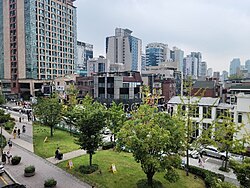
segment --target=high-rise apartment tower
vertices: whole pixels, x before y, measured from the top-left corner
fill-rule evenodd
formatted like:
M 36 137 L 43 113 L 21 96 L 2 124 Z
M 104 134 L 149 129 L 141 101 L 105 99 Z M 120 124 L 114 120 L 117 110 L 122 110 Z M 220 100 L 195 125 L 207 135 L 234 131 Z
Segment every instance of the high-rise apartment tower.
M 74 0 L 0 0 L 0 38 L 1 42 L 0 51 L 0 78 L 4 88 L 9 88 L 11 89 L 5 92 L 18 93 L 23 93 L 28 92 L 33 96 L 35 90 L 40 88 L 39 83 L 67 74 L 72 74 L 74 70 L 74 66 L 76 46 L 76 8 L 73 4 Z

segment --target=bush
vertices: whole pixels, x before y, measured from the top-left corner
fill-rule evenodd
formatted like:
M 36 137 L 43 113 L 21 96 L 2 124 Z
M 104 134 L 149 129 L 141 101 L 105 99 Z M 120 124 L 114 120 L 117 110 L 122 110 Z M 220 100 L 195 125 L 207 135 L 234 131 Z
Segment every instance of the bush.
M 19 156 L 14 156 L 11 160 L 12 165 L 18 165 L 20 163 L 21 159 L 21 157 Z
M 107 150 L 115 147 L 116 143 L 115 145 L 115 142 L 106 142 L 104 143 L 103 144 L 102 149 L 105 150 Z
M 79 167 L 79 171 L 84 174 L 90 174 L 98 170 L 99 168 L 100 167 L 96 164 L 91 165 L 93 166 L 88 166 L 90 165 L 86 166 L 82 165 Z
M 12 130 L 14 128 L 15 124 L 13 121 L 9 121 L 4 124 L 4 129 L 7 130 Z
M 151 186 L 148 185 L 147 179 L 143 179 L 139 180 L 136 184 L 137 184 L 137 188 L 153 188 L 151 187 L 156 188 L 163 188 L 163 186 L 161 182 L 157 180 L 154 180 L 153 178 L 153 185 Z
M 35 172 L 35 167 L 32 165 L 25 167 L 24 172 L 27 173 L 31 173 Z
M 44 187 L 52 187 L 56 186 L 57 182 L 54 178 L 50 178 L 50 179 L 45 180 Z
M 213 172 L 203 169 L 193 166 L 189 166 L 189 172 L 198 176 L 202 178 L 203 180 L 204 178 L 204 181 L 207 187 L 215 187 L 215 185 L 217 181 L 217 179 L 221 179 L 223 182 L 225 178 L 225 176 L 221 174 L 217 174 Z
M 0 146 L 2 143 L 2 147 L 3 149 L 6 145 L 7 144 L 6 139 L 3 135 L 0 135 Z

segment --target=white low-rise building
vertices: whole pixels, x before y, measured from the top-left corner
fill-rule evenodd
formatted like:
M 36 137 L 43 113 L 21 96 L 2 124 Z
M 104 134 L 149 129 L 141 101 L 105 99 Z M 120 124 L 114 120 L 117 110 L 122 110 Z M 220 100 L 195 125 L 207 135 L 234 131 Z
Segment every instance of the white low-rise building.
M 245 124 L 243 128 L 237 136 L 240 138 L 247 134 L 250 134 L 250 95 L 245 94 L 241 93 L 237 95 L 237 103 L 233 105 L 225 103 L 220 103 L 220 98 L 204 97 L 190 97 L 192 98 L 176 96 L 171 98 L 168 102 L 167 106 L 168 112 L 172 114 L 177 112 L 181 108 L 183 112 L 187 112 L 187 106 L 193 106 L 191 117 L 192 122 L 197 129 L 194 132 L 192 136 L 194 139 L 198 137 L 202 134 L 202 131 L 206 130 L 210 126 L 216 121 L 217 121 L 220 116 L 229 112 L 232 118 L 236 125 Z

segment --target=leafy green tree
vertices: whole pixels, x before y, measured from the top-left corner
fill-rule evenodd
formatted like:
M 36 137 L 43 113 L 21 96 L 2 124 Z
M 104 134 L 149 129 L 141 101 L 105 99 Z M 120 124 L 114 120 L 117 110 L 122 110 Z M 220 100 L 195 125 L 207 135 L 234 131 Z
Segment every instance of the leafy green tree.
M 237 179 L 244 188 L 249 188 L 250 186 L 250 159 L 246 159 L 242 162 L 244 163 L 235 162 L 231 164 L 233 169 L 234 169 L 234 173 L 236 174 L 237 178 Z
M 227 156 L 223 159 L 222 168 L 223 169 L 227 171 L 229 155 L 230 150 L 231 151 L 235 151 L 239 152 L 242 148 L 243 137 L 239 136 L 238 133 L 243 129 L 244 125 L 242 124 L 236 124 L 233 120 L 229 111 L 225 109 L 221 114 L 218 114 L 218 117 L 214 123 L 213 127 L 215 131 L 213 131 L 213 138 L 211 138 L 211 143 L 216 146 L 221 150 L 225 151 Z
M 102 141 L 101 130 L 105 127 L 106 123 L 106 111 L 103 105 L 97 102 L 93 102 L 93 99 L 88 95 L 86 95 L 83 101 L 83 106 L 76 109 L 75 108 L 76 118 L 76 125 L 78 128 L 80 132 L 77 136 L 78 138 L 77 143 L 80 145 L 81 149 L 87 150 L 87 152 L 89 155 L 89 165 L 92 166 L 92 156 L 98 148 L 100 144 Z
M 33 108 L 34 110 L 35 115 L 39 120 L 41 123 L 45 125 L 50 127 L 51 131 L 51 137 L 53 137 L 53 129 L 55 125 L 61 122 L 62 118 L 62 105 L 59 101 L 58 97 L 54 96 L 56 97 L 46 98 L 40 98 L 37 103 L 38 104 L 35 104 Z
M 115 102 L 112 102 L 112 104 L 110 108 L 109 108 L 107 112 L 108 122 L 108 127 L 111 131 L 112 132 L 114 137 L 114 142 L 116 139 L 116 135 L 119 131 L 120 129 L 123 125 L 126 120 L 126 116 L 124 112 L 123 106 L 120 102 L 120 104 L 116 104 Z
M 4 95 L 0 94 L 0 105 L 4 104 L 6 101 Z
M 64 105 L 63 112 L 63 118 L 65 122 L 66 122 L 69 127 L 69 131 L 71 135 L 72 130 L 72 126 L 75 126 L 76 117 L 74 111 L 74 109 L 78 103 L 77 98 L 78 91 L 74 85 L 72 83 L 66 91 L 66 93 L 68 97 L 67 105 Z
M 2 148 L 3 146 L 3 142 L 2 129 L 3 124 L 7 122 L 11 119 L 10 114 L 5 114 L 5 111 L 1 109 L 0 110 L 0 121 L 1 131 L 1 135 L 0 140 L 1 138 L 0 142 L 1 150 L 1 156 L 3 151 L 2 149 L 4 148 Z
M 153 181 L 153 177 L 155 173 L 166 169 L 169 173 L 165 176 L 171 180 L 175 180 L 176 176 L 173 172 L 174 160 L 167 160 L 171 157 L 178 158 L 179 155 L 172 154 L 179 151 L 182 146 L 184 135 L 183 127 L 176 120 L 165 113 L 158 113 L 157 108 L 144 104 L 139 107 L 137 111 L 132 112 L 132 119 L 126 121 L 124 125 L 118 134 L 118 147 L 124 146 L 131 150 L 136 161 L 141 164 L 142 169 L 147 176 L 148 185 L 152 187 Z

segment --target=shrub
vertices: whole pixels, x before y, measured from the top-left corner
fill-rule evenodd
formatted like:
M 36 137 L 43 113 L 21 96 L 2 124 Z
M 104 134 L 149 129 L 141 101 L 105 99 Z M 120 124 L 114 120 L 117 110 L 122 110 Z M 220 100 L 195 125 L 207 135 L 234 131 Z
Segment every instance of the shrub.
M 7 130 L 12 130 L 14 128 L 15 124 L 13 121 L 9 121 L 4 124 L 4 129 Z
M 35 172 L 35 167 L 32 165 L 25 167 L 24 172 L 27 173 L 31 173 Z
M 107 150 L 115 147 L 116 143 L 115 145 L 115 142 L 106 142 L 104 143 L 103 144 L 102 149 L 105 150 Z
M 3 149 L 6 145 L 7 144 L 6 139 L 3 135 L 0 135 L 0 146 L 2 143 L 2 147 Z
M 50 178 L 50 179 L 45 180 L 44 187 L 52 187 L 56 186 L 57 182 L 54 178 Z
M 98 170 L 99 168 L 100 167 L 96 164 L 91 165 L 93 166 L 88 166 L 90 165 L 86 166 L 82 165 L 79 167 L 79 171 L 84 174 L 90 174 Z
M 20 163 L 21 159 L 21 157 L 19 156 L 14 156 L 11 160 L 12 165 L 16 165 Z
M 193 166 L 189 166 L 189 172 L 194 174 L 202 178 L 203 180 L 204 178 L 204 181 L 207 187 L 215 187 L 215 185 L 217 181 L 217 179 L 221 179 L 223 182 L 225 178 L 225 176 L 221 174 L 217 174 L 213 172 L 203 169 Z

